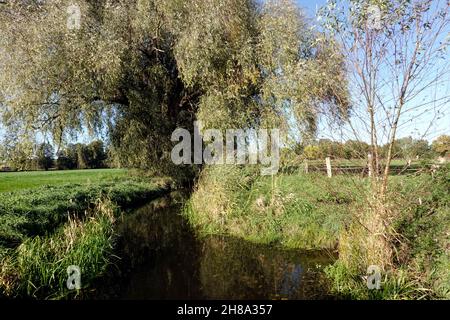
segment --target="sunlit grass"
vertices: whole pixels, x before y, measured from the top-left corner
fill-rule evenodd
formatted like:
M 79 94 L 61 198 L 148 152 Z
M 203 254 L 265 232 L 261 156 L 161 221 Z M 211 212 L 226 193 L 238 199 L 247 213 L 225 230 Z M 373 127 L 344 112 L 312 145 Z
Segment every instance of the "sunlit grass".
M 50 236 L 30 238 L 26 240 L 1 261 L 0 280 L 0 289 L 8 296 L 27 296 L 37 298 L 59 298 L 79 293 L 76 291 L 68 291 L 67 282 L 68 277 L 67 270 L 68 266 L 76 266 L 80 268 L 82 283 L 82 288 L 88 287 L 91 282 L 105 272 L 111 262 L 110 257 L 113 249 L 114 239 L 115 205 L 108 200 L 97 202 L 95 208 L 90 211 L 87 217 L 81 220 L 77 218 L 72 219 L 54 234 Z
M 92 280 L 99 277 L 111 261 L 111 253 L 114 243 L 114 231 L 113 224 L 119 208 L 127 208 L 141 204 L 162 194 L 165 190 L 157 180 L 139 179 L 131 177 L 120 178 L 116 176 L 111 180 L 99 180 L 87 183 L 72 183 L 60 185 L 52 185 L 0 193 L 0 296 L 24 296 L 40 298 L 59 298 L 68 295 L 65 285 L 66 269 L 69 265 L 79 265 L 83 274 L 83 286 L 88 287 Z
M 253 172 L 248 170 L 229 167 L 211 167 L 204 172 L 197 189 L 192 196 L 191 200 L 186 209 L 188 218 L 203 233 L 220 233 L 229 234 L 255 242 L 278 244 L 290 248 L 313 249 L 334 248 L 337 244 L 340 230 L 350 221 L 350 206 L 355 202 L 364 200 L 359 196 L 367 185 L 367 180 L 357 177 L 337 176 L 330 179 L 321 174 L 314 173 L 307 175 L 303 174 L 289 175 L 279 175 L 275 177 L 261 177 L 258 171 Z
M 132 180 L 123 179 L 119 181 L 109 181 L 93 184 L 68 184 L 56 186 L 46 186 L 32 189 L 0 194 L 0 246 L 14 246 L 21 243 L 25 238 L 50 233 L 61 224 L 66 222 L 68 214 L 81 214 L 92 206 L 97 199 L 109 198 L 115 203 L 123 207 L 141 203 L 161 192 L 161 187 L 151 182 L 140 182 Z
M 0 192 L 11 192 L 24 189 L 28 189 L 46 185 L 53 186 L 64 184 L 76 183 L 77 184 L 93 184 L 102 182 L 118 180 L 127 176 L 127 169 L 92 169 L 90 170 L 72 170 L 50 171 L 15 172 L 0 172 Z
M 395 254 L 394 261 L 383 275 L 382 290 L 370 292 L 364 280 L 369 265 L 373 264 L 368 234 L 361 218 L 367 215 L 372 207 L 369 180 L 358 175 L 337 175 L 330 178 L 320 173 L 280 175 L 273 177 L 261 177 L 258 171 L 234 166 L 217 166 L 205 168 L 185 212 L 190 222 L 203 234 L 227 234 L 258 243 L 272 244 L 288 248 L 305 249 L 338 249 L 339 257 L 335 264 L 327 269 L 332 285 L 333 292 L 338 296 L 355 299 L 409 299 L 448 298 L 450 291 L 449 280 L 450 216 L 450 168 L 443 168 L 436 174 L 420 173 L 391 177 L 386 202 L 391 214 L 389 245 Z

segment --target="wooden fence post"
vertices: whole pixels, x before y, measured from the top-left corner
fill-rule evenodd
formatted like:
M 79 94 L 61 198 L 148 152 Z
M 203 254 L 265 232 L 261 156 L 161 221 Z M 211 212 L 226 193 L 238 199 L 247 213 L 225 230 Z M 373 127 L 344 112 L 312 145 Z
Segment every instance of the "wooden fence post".
M 309 161 L 305 160 L 305 165 L 304 170 L 305 168 L 305 173 L 307 174 L 309 169 L 308 166 L 308 162 Z
M 331 160 L 331 158 L 329 157 L 326 158 L 327 173 L 329 178 L 333 177 L 332 176 Z

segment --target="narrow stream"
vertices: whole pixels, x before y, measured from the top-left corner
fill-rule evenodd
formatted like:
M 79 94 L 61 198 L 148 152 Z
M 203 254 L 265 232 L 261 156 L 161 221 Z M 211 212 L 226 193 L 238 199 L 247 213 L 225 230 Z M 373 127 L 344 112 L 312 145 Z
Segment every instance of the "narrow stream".
M 236 238 L 219 236 L 211 236 L 204 238 L 198 238 L 182 215 L 182 207 L 183 197 L 172 195 L 152 202 L 130 214 L 125 214 L 117 227 L 120 235 L 117 245 L 117 256 L 121 257 L 106 284 L 96 292 L 96 297 L 102 299 L 280 299 L 316 299 L 331 298 L 327 293 L 322 270 L 324 266 L 332 262 L 333 258 L 326 252 L 307 253 L 296 250 L 283 250 L 270 246 L 253 244 Z

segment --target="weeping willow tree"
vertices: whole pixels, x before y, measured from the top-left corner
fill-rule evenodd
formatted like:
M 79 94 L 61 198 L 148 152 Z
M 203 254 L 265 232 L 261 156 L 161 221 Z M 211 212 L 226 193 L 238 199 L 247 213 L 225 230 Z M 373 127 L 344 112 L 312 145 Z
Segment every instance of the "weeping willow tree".
M 268 1 L 263 4 L 255 0 L 80 0 L 75 2 L 64 0 L 6 0 L 0 4 L 0 100 L 2 121 L 6 128 L 19 126 L 25 133 L 46 132 L 58 145 L 86 128 L 91 132 L 108 130 L 114 151 L 124 165 L 142 168 L 152 168 L 179 175 L 170 162 L 171 134 L 177 126 L 193 130 L 193 120 L 201 120 L 206 127 L 231 128 L 274 126 L 287 130 L 293 123 L 305 134 L 314 134 L 320 114 L 330 114 L 338 121 L 348 117 L 349 107 L 343 58 L 335 47 L 321 40 L 308 24 L 300 9 L 289 0 Z

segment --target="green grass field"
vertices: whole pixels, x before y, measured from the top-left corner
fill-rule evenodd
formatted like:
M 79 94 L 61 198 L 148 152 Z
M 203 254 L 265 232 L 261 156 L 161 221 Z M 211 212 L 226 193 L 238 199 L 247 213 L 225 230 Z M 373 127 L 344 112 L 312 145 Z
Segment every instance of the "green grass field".
M 124 178 L 127 174 L 127 169 L 92 169 L 90 170 L 75 170 L 53 171 L 14 172 L 4 172 L 0 173 L 0 193 L 5 192 L 9 192 L 39 187 L 41 186 L 48 185 L 53 186 L 73 183 L 80 184 L 95 184 L 101 182 L 107 182 Z

